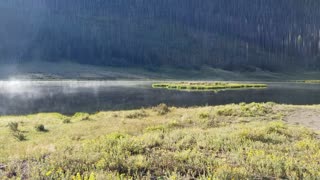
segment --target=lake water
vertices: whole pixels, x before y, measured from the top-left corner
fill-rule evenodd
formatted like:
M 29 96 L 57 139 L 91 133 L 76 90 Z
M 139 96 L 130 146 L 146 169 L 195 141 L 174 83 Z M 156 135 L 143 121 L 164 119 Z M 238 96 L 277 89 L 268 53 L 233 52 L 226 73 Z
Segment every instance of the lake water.
M 151 89 L 152 82 L 142 81 L 0 81 L 0 115 L 26 114 L 42 112 L 59 112 L 65 114 L 72 114 L 76 112 L 87 112 L 91 113 L 99 111 L 110 110 L 137 109 L 137 108 L 154 106 L 163 103 L 173 106 L 184 107 L 210 105 L 219 105 L 233 103 L 248 102 L 273 102 L 289 104 L 320 104 L 320 84 L 286 83 L 266 83 L 270 86 L 265 89 L 256 89 L 240 90 L 222 91 L 217 93 L 211 92 L 189 92 L 160 89 Z

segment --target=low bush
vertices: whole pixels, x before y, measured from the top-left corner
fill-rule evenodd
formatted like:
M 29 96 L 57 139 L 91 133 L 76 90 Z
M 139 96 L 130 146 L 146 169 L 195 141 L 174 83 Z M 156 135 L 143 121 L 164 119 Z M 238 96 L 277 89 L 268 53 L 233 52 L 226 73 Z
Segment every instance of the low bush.
M 26 139 L 26 135 L 21 132 L 17 132 L 13 133 L 13 136 L 19 141 L 25 141 Z
M 229 116 L 248 117 L 256 117 L 263 116 L 273 111 L 273 103 L 252 103 L 248 104 L 242 103 L 238 105 L 235 104 L 217 107 L 215 110 L 216 115 L 221 116 Z
M 209 118 L 209 113 L 200 113 L 199 116 L 200 119 L 204 119 Z
M 73 114 L 75 115 L 71 118 L 79 121 L 86 121 L 90 120 L 90 114 L 86 113 L 79 112 L 75 114 Z
M 64 120 L 63 118 L 63 123 L 66 124 L 67 124 L 71 123 L 71 119 L 69 118 L 65 118 Z
M 10 122 L 8 125 L 9 129 L 13 132 L 18 132 L 19 130 L 19 124 L 16 122 Z
M 40 124 L 35 126 L 35 130 L 39 132 L 47 132 L 48 131 L 43 124 Z
M 156 113 L 157 112 L 158 115 L 164 115 L 170 112 L 170 110 L 168 106 L 166 104 L 162 103 L 162 104 L 157 105 L 159 106 L 153 107 L 153 109 Z
M 143 110 L 138 110 L 130 113 L 125 116 L 125 117 L 130 119 L 143 118 L 148 116 L 147 112 L 146 111 L 142 109 Z

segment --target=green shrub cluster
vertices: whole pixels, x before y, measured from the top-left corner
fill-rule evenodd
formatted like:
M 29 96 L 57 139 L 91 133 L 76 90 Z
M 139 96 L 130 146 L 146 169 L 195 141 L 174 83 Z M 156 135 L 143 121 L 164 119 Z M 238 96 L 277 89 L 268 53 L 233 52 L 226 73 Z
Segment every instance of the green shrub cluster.
M 219 116 L 229 116 L 248 117 L 253 117 L 264 116 L 267 114 L 272 112 L 274 103 L 268 102 L 270 103 L 249 103 L 251 104 L 242 103 L 238 105 L 234 104 L 225 106 L 221 106 L 216 109 L 215 110 L 215 114 Z

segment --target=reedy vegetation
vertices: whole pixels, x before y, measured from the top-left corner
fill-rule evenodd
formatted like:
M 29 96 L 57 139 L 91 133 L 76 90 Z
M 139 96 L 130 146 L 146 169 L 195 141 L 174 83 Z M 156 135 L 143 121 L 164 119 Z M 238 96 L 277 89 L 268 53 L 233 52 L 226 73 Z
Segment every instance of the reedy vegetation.
M 215 91 L 233 89 L 237 89 L 256 88 L 265 88 L 268 86 L 265 84 L 250 84 L 222 82 L 169 82 L 170 83 L 166 82 L 162 83 L 156 83 L 152 84 L 152 87 L 155 88 L 173 89 L 180 90 L 202 91 Z
M 320 176 L 320 142 L 315 132 L 303 127 L 285 124 L 282 119 L 287 112 L 288 106 L 269 103 L 256 103 L 246 104 L 242 103 L 215 107 L 169 108 L 163 104 L 151 109 L 129 111 L 101 112 L 91 115 L 80 113 L 70 118 L 59 114 L 41 114 L 19 117 L 0 117 L 0 140 L 7 143 L 0 145 L 0 164 L 6 165 L 5 169 L 0 172 L 0 177 L 9 178 L 15 178 L 20 177 L 36 179 L 46 178 L 51 179 L 127 179 L 148 179 L 157 177 L 164 179 L 189 179 L 193 178 L 204 179 L 262 179 L 284 178 L 291 179 L 315 179 Z M 19 142 L 7 134 L 10 129 L 3 124 L 10 122 L 18 122 L 29 137 L 27 141 Z M 40 133 L 34 129 L 34 125 L 41 122 L 49 131 L 45 133 Z M 66 118 L 70 119 L 71 123 L 62 123 Z
M 306 83 L 315 84 L 320 84 L 320 80 L 303 80 L 302 82 Z

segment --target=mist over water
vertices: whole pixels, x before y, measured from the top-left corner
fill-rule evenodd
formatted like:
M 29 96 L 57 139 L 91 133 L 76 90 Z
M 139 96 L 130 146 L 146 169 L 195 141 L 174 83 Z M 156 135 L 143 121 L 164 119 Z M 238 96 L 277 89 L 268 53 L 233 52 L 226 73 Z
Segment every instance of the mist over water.
M 184 92 L 171 90 L 153 89 L 151 87 L 152 82 L 146 81 L 0 81 L 0 115 L 22 114 L 26 114 L 44 112 L 59 112 L 65 114 L 72 114 L 76 112 L 86 112 L 93 113 L 99 111 L 133 109 L 155 106 L 161 103 L 165 103 L 171 106 L 185 107 L 207 105 L 219 105 L 232 103 L 249 102 L 273 102 L 289 104 L 320 104 L 320 85 L 292 83 L 270 83 L 268 89 L 259 89 L 222 91 L 217 93 L 211 92 Z

